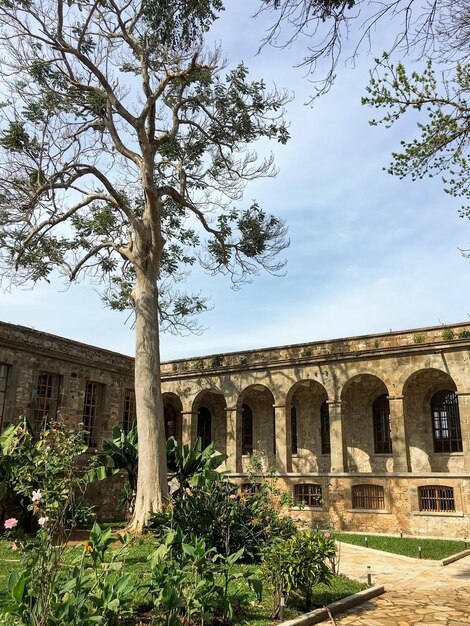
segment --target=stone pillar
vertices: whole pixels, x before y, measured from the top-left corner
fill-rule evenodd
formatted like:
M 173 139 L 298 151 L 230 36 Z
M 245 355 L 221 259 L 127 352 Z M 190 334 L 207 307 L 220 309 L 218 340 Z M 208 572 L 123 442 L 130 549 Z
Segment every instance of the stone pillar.
M 390 415 L 390 421 L 392 442 L 393 462 L 393 472 L 407 472 L 411 471 L 408 445 L 406 433 L 406 429 L 403 402 L 403 396 L 388 396 Z
M 225 407 L 226 417 L 226 452 L 228 457 L 226 463 L 226 469 L 230 472 L 234 473 L 241 472 L 241 426 L 240 422 L 241 410 L 237 410 L 237 406 Z
M 457 392 L 462 440 L 464 464 L 464 470 L 470 473 L 470 392 Z
M 279 473 L 286 473 L 288 470 L 288 422 L 286 406 L 284 405 L 274 405 L 274 432 L 275 450 L 276 468 Z
M 341 401 L 327 401 L 329 408 L 330 436 L 331 452 L 331 462 L 330 471 L 333 473 L 342 473 L 347 471 L 346 444 L 344 436 L 343 419 L 342 414 Z
M 182 429 L 181 434 L 181 439 L 182 445 L 187 444 L 191 446 L 194 440 L 193 435 L 193 413 L 190 409 L 189 411 L 182 411 L 181 414 Z

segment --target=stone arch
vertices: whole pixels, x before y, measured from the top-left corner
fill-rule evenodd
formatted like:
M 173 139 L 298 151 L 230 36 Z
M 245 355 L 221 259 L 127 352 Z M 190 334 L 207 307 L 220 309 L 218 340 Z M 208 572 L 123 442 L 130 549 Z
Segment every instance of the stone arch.
M 388 396 L 389 392 L 387 386 L 383 380 L 374 374 L 366 373 L 359 373 L 346 381 L 341 392 L 341 406 L 343 425 L 343 437 L 346 444 L 347 454 L 347 465 L 350 472 L 393 471 L 393 459 L 391 453 L 384 454 L 376 452 L 374 436 L 374 417 L 373 410 L 374 402 L 381 396 Z M 390 417 L 388 423 L 388 431 L 390 434 Z
M 457 392 L 457 386 L 452 376 L 443 370 L 436 368 L 423 368 L 413 372 L 403 383 L 403 406 L 409 447 L 411 470 L 417 472 L 426 472 L 433 471 L 442 472 L 463 470 L 463 459 L 461 453 L 435 451 L 433 432 L 433 418 L 431 406 L 432 398 L 441 391 Z
M 274 464 L 276 452 L 275 435 L 274 398 L 272 391 L 264 385 L 260 384 L 253 384 L 246 387 L 241 391 L 237 403 L 238 426 L 237 439 L 237 453 L 240 457 L 242 470 L 246 471 L 249 467 L 251 461 L 248 454 L 242 455 L 242 425 L 243 419 L 248 413 L 247 408 L 251 414 L 252 437 L 253 445 L 253 451 L 260 455 L 266 468 Z
M 289 471 L 298 472 L 319 472 L 328 471 L 330 467 L 329 455 L 322 455 L 321 436 L 321 422 L 320 418 L 322 404 L 328 400 L 328 394 L 323 384 L 314 380 L 307 379 L 296 382 L 289 390 L 286 396 L 286 418 L 287 430 L 286 435 L 288 455 L 287 454 Z M 297 454 L 293 448 L 293 437 L 297 434 Z M 295 434 L 293 428 L 293 414 L 296 418 L 297 426 Z
M 191 439 L 193 443 L 199 435 L 203 440 L 205 446 L 209 440 L 214 442 L 216 450 L 221 453 L 226 454 L 227 450 L 227 422 L 226 411 L 227 407 L 224 395 L 217 388 L 208 388 L 200 391 L 195 397 L 192 404 L 192 418 Z
M 173 435 L 180 445 L 182 441 L 182 434 L 183 422 L 182 417 L 183 407 L 180 397 L 170 391 L 162 394 L 164 412 L 165 434 L 167 439 Z

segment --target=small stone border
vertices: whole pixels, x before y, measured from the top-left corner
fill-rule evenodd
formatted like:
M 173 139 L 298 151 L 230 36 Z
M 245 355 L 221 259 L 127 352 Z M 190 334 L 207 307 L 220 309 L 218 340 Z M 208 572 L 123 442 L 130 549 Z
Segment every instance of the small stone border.
M 306 613 L 299 617 L 281 623 L 277 626 L 308 626 L 319 623 L 329 618 L 328 608 L 331 614 L 336 615 L 380 595 L 384 593 L 385 590 L 383 585 L 378 585 L 332 603 L 327 608 L 322 608 Z
M 378 550 L 376 549 L 345 542 L 336 542 L 341 545 L 343 544 L 361 551 L 366 551 L 378 555 L 389 556 L 402 561 L 435 567 L 446 566 L 465 557 L 470 555 L 470 549 L 468 549 L 450 556 L 442 560 L 422 559 L 417 558 L 385 551 Z

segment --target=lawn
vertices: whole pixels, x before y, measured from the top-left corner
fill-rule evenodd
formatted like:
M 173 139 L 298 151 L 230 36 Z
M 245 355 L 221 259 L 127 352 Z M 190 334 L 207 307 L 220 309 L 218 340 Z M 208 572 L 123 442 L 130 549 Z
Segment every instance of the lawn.
M 272 600 L 271 595 L 266 590 L 263 594 L 263 601 L 259 603 L 253 591 L 239 581 L 235 581 L 231 588 L 231 594 L 237 614 L 234 621 L 237 625 L 248 624 L 252 626 L 267 626 L 273 623 L 270 617 Z M 136 606 L 150 603 L 141 587 L 148 575 L 148 568 L 147 557 L 155 549 L 155 542 L 147 538 L 136 539 L 128 554 L 126 570 L 132 574 L 136 582 L 136 589 L 135 602 Z M 363 584 L 345 578 L 340 575 L 333 578 L 331 586 L 318 585 L 315 591 L 314 598 L 315 605 L 320 607 L 355 593 L 365 588 Z M 12 552 L 10 542 L 0 541 L 0 608 L 8 604 L 7 584 L 9 575 L 20 563 L 20 557 L 18 552 Z M 285 612 L 285 619 L 291 619 L 303 612 L 301 605 L 294 600 L 291 606 L 287 606 Z M 257 565 L 243 564 L 236 566 L 242 571 L 257 572 Z M 83 546 L 79 545 L 74 550 L 82 550 Z M 145 612 L 140 616 L 145 620 Z
M 464 541 L 454 540 L 446 540 L 410 537 L 396 537 L 380 535 L 366 535 L 358 534 L 336 533 L 337 540 L 343 542 L 393 553 L 415 558 L 419 558 L 419 549 L 421 546 L 421 558 L 429 560 L 441 560 L 466 549 L 466 545 Z

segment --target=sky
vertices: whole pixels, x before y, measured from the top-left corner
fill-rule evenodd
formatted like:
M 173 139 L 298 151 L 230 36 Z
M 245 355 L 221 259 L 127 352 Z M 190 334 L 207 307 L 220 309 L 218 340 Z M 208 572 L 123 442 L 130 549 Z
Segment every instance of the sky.
M 196 269 L 187 280 L 187 289 L 209 297 L 211 308 L 198 319 L 205 331 L 198 335 L 162 335 L 161 355 L 164 360 L 383 332 L 467 321 L 469 314 L 470 259 L 465 259 L 459 249 L 470 249 L 470 223 L 458 216 L 459 201 L 445 194 L 439 179 L 400 180 L 383 171 L 402 139 L 413 137 L 416 119 L 405 119 L 391 129 L 371 127 L 368 122 L 376 113 L 360 104 L 374 59 L 391 35 L 385 23 L 376 34 L 373 55 L 363 48 L 355 64 L 340 62 L 334 87 L 311 106 L 305 104 L 314 90 L 303 69 L 296 67 L 309 41 L 301 39 L 289 49 L 263 48 L 258 55 L 259 43 L 271 19 L 266 15 L 258 19 L 251 18 L 254 3 L 249 0 L 226 1 L 230 5 L 208 37 L 221 45 L 230 67 L 243 60 L 254 79 L 263 78 L 268 86 L 288 89 L 296 98 L 286 107 L 291 138 L 287 145 L 272 144 L 267 147 L 274 153 L 279 172 L 276 178 L 256 181 L 247 188 L 245 202 L 256 199 L 263 208 L 287 221 L 291 246 L 283 253 L 287 263 L 285 275 L 278 277 L 261 274 L 235 292 L 225 276 L 211 277 Z M 32 289 L 5 288 L 0 294 L 0 319 L 131 355 L 134 348 L 134 335 L 130 313 L 118 313 L 103 307 L 95 284 L 81 283 L 68 287 L 60 282 L 38 284 Z

